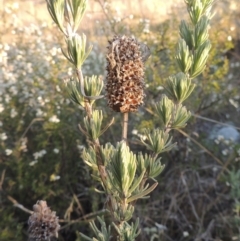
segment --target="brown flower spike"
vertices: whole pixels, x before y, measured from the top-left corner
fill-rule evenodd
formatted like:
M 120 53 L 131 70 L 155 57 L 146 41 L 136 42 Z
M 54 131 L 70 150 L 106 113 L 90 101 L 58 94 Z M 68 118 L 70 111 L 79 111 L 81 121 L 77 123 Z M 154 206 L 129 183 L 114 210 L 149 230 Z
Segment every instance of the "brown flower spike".
M 128 112 L 133 112 L 137 111 L 138 107 L 143 104 L 144 92 L 143 93 L 144 83 L 144 74 L 142 56 L 139 43 L 134 38 L 123 36 L 115 36 L 109 43 L 107 57 L 107 76 L 106 91 L 106 95 L 108 102 L 109 107 L 113 109 L 114 111 L 123 113 Z
M 29 229 L 29 239 L 35 241 L 50 240 L 51 237 L 58 237 L 58 232 L 60 228 L 60 226 L 58 222 L 58 217 L 57 217 L 55 212 L 51 211 L 51 210 L 47 205 L 46 201 L 38 201 L 33 207 L 33 212 L 28 221 Z

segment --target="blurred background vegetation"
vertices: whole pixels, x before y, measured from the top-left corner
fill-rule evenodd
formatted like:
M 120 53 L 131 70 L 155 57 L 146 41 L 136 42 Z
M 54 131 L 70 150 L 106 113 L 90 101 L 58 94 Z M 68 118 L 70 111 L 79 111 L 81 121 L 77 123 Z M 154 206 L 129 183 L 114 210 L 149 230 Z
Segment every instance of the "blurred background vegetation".
M 37 200 L 46 200 L 51 209 L 56 211 L 61 221 L 60 241 L 80 241 L 77 232 L 89 233 L 88 222 L 97 216 L 104 205 L 104 197 L 94 191 L 96 183 L 91 179 L 89 171 L 81 159 L 81 153 L 86 143 L 77 126 L 82 120 L 84 111 L 69 101 L 63 80 L 71 75 L 72 68 L 63 57 L 60 49 L 62 40 L 47 11 L 45 1 L 1 0 L 0 43 L 0 215 L 0 241 L 16 241 L 27 240 L 27 221 L 29 214 L 20 208 L 24 207 L 30 210 Z M 211 54 L 205 72 L 194 82 L 198 85 L 186 104 L 192 112 L 193 116 L 184 130 L 173 135 L 178 144 L 176 148 L 161 159 L 166 166 L 158 181 L 159 185 L 149 199 L 137 203 L 135 217 L 139 216 L 142 231 L 137 240 L 141 241 L 150 240 L 173 241 L 190 240 L 221 241 L 240 240 L 240 121 L 240 5 L 238 0 L 222 0 L 216 2 L 214 8 L 215 12 L 210 31 L 212 46 Z M 91 0 L 80 31 L 85 33 L 94 47 L 83 69 L 85 75 L 105 75 L 105 57 L 107 41 L 115 34 L 135 35 L 139 41 L 148 45 L 152 55 L 146 63 L 146 97 L 144 106 L 136 113 L 130 115 L 129 144 L 134 151 L 144 151 L 144 147 L 139 145 L 137 139 L 143 128 L 157 127 L 158 123 L 154 118 L 152 104 L 161 98 L 165 78 L 176 71 L 176 65 L 173 58 L 178 35 L 178 26 L 182 18 L 187 18 L 187 12 L 183 1 L 165 1 L 161 0 L 141 1 Z M 120 131 L 118 127 L 120 123 L 120 115 L 107 110 L 105 99 L 98 102 L 99 108 L 104 108 L 106 122 L 114 115 L 117 122 L 103 136 L 102 143 L 119 141 Z

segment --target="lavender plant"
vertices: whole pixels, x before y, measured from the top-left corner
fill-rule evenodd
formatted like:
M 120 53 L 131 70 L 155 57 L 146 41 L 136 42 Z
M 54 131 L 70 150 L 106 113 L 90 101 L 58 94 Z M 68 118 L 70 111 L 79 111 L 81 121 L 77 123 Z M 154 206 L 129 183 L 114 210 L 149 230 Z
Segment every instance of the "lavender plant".
M 133 153 L 130 149 L 127 142 L 128 124 L 128 112 L 136 112 L 144 102 L 144 68 L 145 54 L 140 44 L 134 37 L 122 36 L 116 36 L 109 41 L 107 57 L 107 73 L 105 87 L 106 95 L 101 95 L 104 84 L 102 78 L 95 76 L 87 77 L 83 76 L 82 67 L 93 46 L 89 46 L 85 34 L 79 35 L 77 31 L 85 12 L 87 5 L 87 0 L 46 0 L 49 13 L 63 35 L 65 42 L 62 52 L 65 57 L 75 67 L 75 75 L 65 83 L 72 101 L 85 109 L 84 125 L 78 127 L 88 140 L 89 147 L 83 151 L 82 157 L 85 162 L 93 171 L 92 177 L 101 184 L 103 190 L 97 190 L 106 195 L 106 210 L 111 215 L 112 223 L 107 227 L 103 218 L 99 217 L 100 230 L 93 220 L 90 225 L 95 235 L 93 238 L 81 233 L 81 237 L 88 240 L 110 241 L 108 240 L 134 241 L 140 232 L 138 218 L 135 222 L 129 223 L 133 216 L 135 203 L 139 199 L 146 198 L 156 188 L 158 184 L 155 178 L 161 173 L 164 167 L 161 163 L 160 154 L 171 150 L 176 144 L 172 142 L 171 130 L 184 128 L 191 114 L 183 104 L 194 89 L 193 79 L 204 71 L 211 46 L 208 36 L 209 22 L 211 17 L 210 12 L 214 0 L 185 0 L 191 22 L 182 21 L 179 28 L 180 32 L 180 39 L 177 45 L 176 61 L 180 71 L 166 80 L 165 88 L 166 93 L 159 102 L 155 103 L 156 115 L 159 119 L 160 127 L 152 130 L 144 130 L 144 138 L 140 139 L 141 143 L 148 149 L 150 153 Z M 116 145 L 112 143 L 101 144 L 100 137 L 113 123 L 114 119 L 103 127 L 103 111 L 95 108 L 95 102 L 103 97 L 107 98 L 107 104 L 113 111 L 122 113 L 123 118 L 122 125 L 122 135 Z M 43 215 L 37 215 L 35 210 L 29 220 L 29 236 L 38 240 L 48 240 L 53 236 L 57 236 L 59 227 L 56 223 L 55 212 L 49 219 Z M 39 222 L 33 224 L 36 215 Z M 54 218 L 54 228 L 51 222 Z M 45 201 L 39 201 L 45 205 Z

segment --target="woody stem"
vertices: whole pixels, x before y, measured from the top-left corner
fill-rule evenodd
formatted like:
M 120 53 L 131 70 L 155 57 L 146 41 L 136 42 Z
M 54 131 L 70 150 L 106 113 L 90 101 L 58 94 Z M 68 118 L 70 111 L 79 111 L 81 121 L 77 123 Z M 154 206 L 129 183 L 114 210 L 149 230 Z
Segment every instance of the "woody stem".
M 127 141 L 127 137 L 128 125 L 128 112 L 124 112 L 126 113 L 123 113 L 123 117 L 122 132 L 122 140 Z

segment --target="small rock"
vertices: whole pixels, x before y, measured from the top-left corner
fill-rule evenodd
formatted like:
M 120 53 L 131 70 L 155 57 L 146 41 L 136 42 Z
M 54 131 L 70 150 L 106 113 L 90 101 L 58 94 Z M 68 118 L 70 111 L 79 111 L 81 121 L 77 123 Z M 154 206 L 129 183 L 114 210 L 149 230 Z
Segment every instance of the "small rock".
M 218 125 L 214 127 L 209 137 L 209 138 L 215 140 L 213 139 L 218 139 L 220 137 L 224 138 L 226 140 L 230 140 L 235 143 L 240 141 L 240 135 L 236 128 L 233 126 L 221 126 L 221 127 Z

